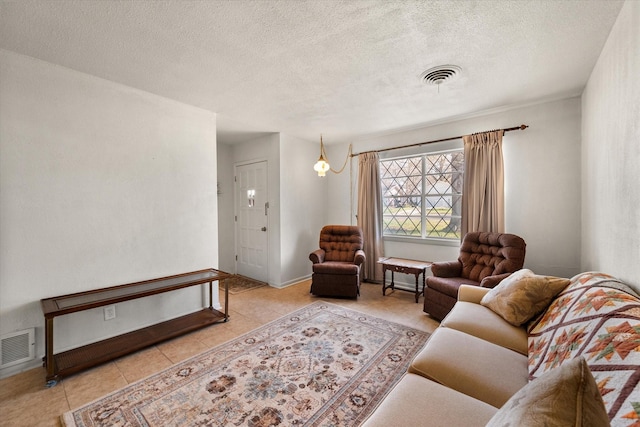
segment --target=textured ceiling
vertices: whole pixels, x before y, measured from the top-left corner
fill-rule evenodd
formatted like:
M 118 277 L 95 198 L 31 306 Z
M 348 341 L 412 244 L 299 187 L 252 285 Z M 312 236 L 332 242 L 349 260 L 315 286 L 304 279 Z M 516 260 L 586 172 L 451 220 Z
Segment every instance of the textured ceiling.
M 0 47 L 219 113 L 219 141 L 230 143 L 266 132 L 281 132 L 315 141 L 321 132 L 327 144 L 429 124 L 484 111 L 580 94 L 622 5 L 620 1 L 539 0 L 535 1 L 413 1 L 409 0 L 307 1 L 61 1 L 0 1 Z M 460 78 L 438 88 L 421 83 L 419 75 L 429 67 L 451 63 L 462 67 Z

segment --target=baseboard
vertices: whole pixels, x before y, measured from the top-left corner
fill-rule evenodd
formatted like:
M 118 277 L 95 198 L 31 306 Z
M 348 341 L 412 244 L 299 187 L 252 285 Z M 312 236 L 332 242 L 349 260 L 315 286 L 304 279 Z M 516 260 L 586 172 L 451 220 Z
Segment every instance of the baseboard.
M 273 287 L 280 289 L 297 284 L 301 282 L 306 281 L 311 279 L 311 273 L 309 275 L 294 279 L 283 283 L 279 285 L 269 285 Z M 412 283 L 395 280 L 395 288 L 410 291 L 415 293 L 415 282 Z M 381 286 L 383 283 L 363 282 L 363 284 L 375 286 Z M 422 284 L 420 284 L 419 289 L 422 290 Z M 387 286 L 388 284 L 391 282 L 387 282 Z
M 272 287 L 280 289 L 288 287 L 297 284 L 301 282 L 306 281 L 311 279 L 311 274 L 304 276 L 284 282 L 278 285 L 275 285 L 271 284 Z
M 0 379 L 8 378 L 9 377 L 38 367 L 43 368 L 42 356 L 40 356 L 35 359 L 19 364 L 11 366 L 6 368 L 0 369 Z M 44 382 L 44 375 L 43 380 Z

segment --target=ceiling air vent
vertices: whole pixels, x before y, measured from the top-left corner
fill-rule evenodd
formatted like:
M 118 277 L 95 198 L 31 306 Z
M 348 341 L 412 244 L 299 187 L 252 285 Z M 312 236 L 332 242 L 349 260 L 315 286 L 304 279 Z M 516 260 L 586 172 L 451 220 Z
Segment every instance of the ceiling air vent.
M 462 69 L 458 66 L 452 65 L 443 65 L 428 69 L 420 75 L 420 80 L 424 83 L 430 85 L 434 85 L 439 86 L 444 83 L 448 83 L 458 77 Z

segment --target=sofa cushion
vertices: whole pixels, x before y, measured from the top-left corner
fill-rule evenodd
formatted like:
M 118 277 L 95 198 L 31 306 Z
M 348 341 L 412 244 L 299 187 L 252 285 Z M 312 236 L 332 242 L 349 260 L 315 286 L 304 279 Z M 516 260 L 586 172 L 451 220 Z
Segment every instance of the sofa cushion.
M 491 310 L 479 304 L 459 300 L 455 305 L 453 309 L 445 318 L 441 323 L 441 327 L 451 328 L 477 337 L 501 346 L 518 352 L 526 356 L 528 351 L 528 347 L 527 334 L 524 328 L 514 326 L 507 322 L 500 316 Z
M 353 263 L 358 250 L 362 250 L 364 242 L 361 228 L 356 226 L 340 225 L 326 225 L 321 230 L 319 240 L 319 248 L 325 251 L 324 258 L 325 262 L 327 261 L 348 262 Z
M 600 427 L 609 425 L 609 419 L 596 383 L 584 358 L 580 357 L 567 362 L 560 367 L 547 372 L 518 391 L 494 416 L 488 423 L 486 427 L 511 426 L 527 427 L 548 426 L 569 426 Z
M 612 424 L 628 425 L 631 421 L 640 419 L 640 331 L 640 298 L 621 281 L 602 273 L 582 273 L 571 279 L 571 284 L 557 296 L 546 311 L 529 325 L 529 379 L 535 379 L 546 372 L 580 356 L 584 357 L 598 384 Z
M 344 262 L 326 261 L 328 262 L 313 264 L 312 269 L 314 273 L 322 274 L 341 275 L 354 275 L 359 274 L 359 266 L 352 263 Z
M 486 232 L 468 232 L 461 241 L 459 260 L 462 265 L 462 277 L 470 279 L 476 282 L 481 282 L 485 277 L 495 275 L 512 272 L 522 268 L 524 261 L 526 244 L 522 238 L 513 234 Z
M 427 286 L 431 289 L 437 291 L 450 297 L 457 300 L 458 290 L 461 284 L 466 284 L 471 285 L 480 286 L 480 282 L 476 282 L 470 279 L 466 279 L 458 277 L 454 278 L 446 278 L 433 276 L 427 278 Z
M 415 374 L 409 374 L 405 375 L 362 426 L 367 427 L 385 427 L 401 425 L 410 426 L 448 427 L 453 426 L 484 426 L 498 410 L 487 404 Z
M 569 284 L 569 279 L 536 275 L 529 269 L 521 269 L 503 280 L 482 298 L 481 304 L 492 310 L 514 326 L 520 326 L 527 322 L 547 307 L 555 296 Z
M 427 344 L 419 354 L 413 360 L 409 368 L 409 372 L 420 375 L 440 383 L 448 387 L 499 408 L 517 391 L 527 384 L 527 357 L 521 354 L 457 330 L 439 327 L 432 335 Z

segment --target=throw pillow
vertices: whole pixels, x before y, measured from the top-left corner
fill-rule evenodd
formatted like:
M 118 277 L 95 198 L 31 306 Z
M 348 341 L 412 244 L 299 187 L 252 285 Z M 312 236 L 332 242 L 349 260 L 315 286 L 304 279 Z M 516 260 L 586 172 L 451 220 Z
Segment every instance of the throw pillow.
M 595 381 L 584 358 L 578 357 L 548 372 L 529 383 L 510 398 L 488 423 L 486 427 L 509 426 L 529 427 L 546 426 L 568 426 L 599 427 L 611 425 L 601 396 Z
M 498 314 L 511 324 L 515 326 L 520 326 L 527 322 L 547 307 L 555 296 L 559 293 L 570 283 L 570 279 L 536 275 L 531 270 L 523 269 L 512 274 L 503 280 L 482 298 L 480 303 Z

